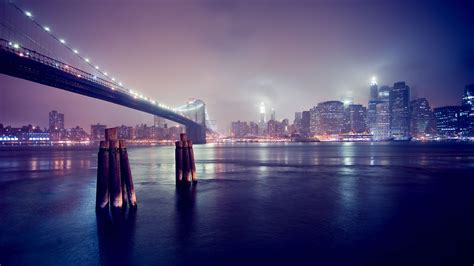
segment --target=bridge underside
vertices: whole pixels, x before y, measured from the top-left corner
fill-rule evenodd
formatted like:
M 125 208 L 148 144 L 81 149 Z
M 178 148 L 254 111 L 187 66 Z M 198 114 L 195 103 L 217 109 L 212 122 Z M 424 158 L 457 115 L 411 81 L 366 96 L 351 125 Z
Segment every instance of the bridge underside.
M 169 120 L 182 124 L 186 127 L 186 131 L 192 141 L 197 144 L 202 144 L 206 143 L 206 128 L 196 122 L 172 111 L 144 101 L 138 100 L 125 93 L 77 76 L 59 69 L 52 64 L 43 63 L 0 49 L 0 73 L 27 80 L 94 98 L 99 99 L 124 106 L 162 117 Z

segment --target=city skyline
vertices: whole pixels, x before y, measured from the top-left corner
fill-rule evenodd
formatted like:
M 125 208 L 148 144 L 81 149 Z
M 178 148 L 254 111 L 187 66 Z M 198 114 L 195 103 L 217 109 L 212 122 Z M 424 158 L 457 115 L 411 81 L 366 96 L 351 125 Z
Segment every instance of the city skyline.
M 31 1 L 18 1 L 19 5 L 30 10 L 38 20 L 47 22 L 54 32 L 66 35 L 67 40 L 115 73 L 128 83 L 141 88 L 143 92 L 174 106 L 182 105 L 190 97 L 203 99 L 221 131 L 225 131 L 229 122 L 239 119 L 255 120 L 255 112 L 263 100 L 269 108 L 274 107 L 278 118 L 291 118 L 295 108 L 290 103 L 297 102 L 301 109 L 308 109 L 319 102 L 347 97 L 350 91 L 356 103 L 365 103 L 368 99 L 366 88 L 372 75 L 377 75 L 380 84 L 389 85 L 402 80 L 411 86 L 412 91 L 427 98 L 433 107 L 457 104 L 465 84 L 472 83 L 472 41 L 466 36 L 472 36 L 472 18 L 468 16 L 471 4 L 466 2 L 453 4 L 421 2 L 417 3 L 364 2 L 348 7 L 345 3 L 301 2 L 291 5 L 284 1 L 273 2 L 259 1 L 252 4 L 248 1 L 226 2 L 203 1 L 199 4 L 188 2 L 173 4 L 169 2 L 145 3 L 129 12 L 128 3 L 113 5 L 107 2 L 97 2 L 96 9 L 89 11 L 78 2 L 42 4 Z M 22 124 L 43 119 L 39 114 L 55 109 L 63 110 L 74 124 L 87 128 L 91 117 L 96 117 L 97 122 L 109 124 L 152 124 L 153 117 L 147 114 L 9 77 L 0 76 L 2 96 L 0 120 L 6 124 Z M 113 19 L 119 14 L 126 14 L 132 17 L 130 25 L 114 24 Z M 404 13 L 404 19 L 391 22 L 397 12 Z M 122 31 L 130 32 L 132 42 L 123 38 Z M 373 21 L 386 20 L 383 30 Z M 83 21 L 83 15 L 91 11 L 91 20 Z M 206 38 L 194 35 L 194 30 L 205 34 Z M 263 19 L 257 15 L 264 11 L 267 16 Z M 332 26 L 331 32 L 321 25 Z M 252 28 L 244 22 L 248 20 L 252 22 Z M 181 15 L 182 20 L 176 20 L 175 15 Z M 107 16 L 95 16 L 96 12 Z M 110 50 L 109 43 L 116 44 Z M 134 53 L 126 53 L 133 47 Z M 87 106 L 77 111 L 78 106 Z

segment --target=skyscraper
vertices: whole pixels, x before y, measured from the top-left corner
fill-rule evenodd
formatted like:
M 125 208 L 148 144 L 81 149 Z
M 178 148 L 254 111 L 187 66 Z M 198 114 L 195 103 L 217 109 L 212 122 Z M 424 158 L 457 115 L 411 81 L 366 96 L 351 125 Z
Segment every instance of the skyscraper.
M 105 133 L 106 125 L 102 125 L 98 123 L 99 124 L 93 125 L 91 125 L 91 140 L 93 141 L 97 141 L 105 139 Z
M 52 131 L 59 131 L 64 130 L 64 114 L 60 113 L 55 110 L 54 110 L 50 112 L 49 113 L 49 130 Z
M 366 120 L 367 113 L 367 109 L 363 106 L 360 104 L 350 104 L 345 110 L 345 127 L 343 131 L 346 132 L 362 133 L 366 131 L 367 127 Z
M 379 102 L 379 93 L 378 88 L 375 77 L 373 77 L 371 81 L 371 85 L 369 89 L 370 92 L 368 105 L 367 116 L 367 126 L 369 130 L 372 134 L 374 134 L 376 126 L 376 107 Z
M 381 100 L 376 106 L 376 117 L 375 128 L 373 132 L 372 131 L 373 136 L 373 140 L 380 141 L 387 140 L 391 138 L 390 129 L 390 120 L 389 101 L 383 101 Z
M 395 140 L 408 140 L 410 137 L 410 114 L 409 110 L 410 92 L 410 88 L 403 82 L 396 82 L 390 92 L 389 100 L 390 116 L 390 120 L 391 134 Z
M 310 111 L 303 111 L 302 114 L 302 120 L 301 131 L 301 135 L 304 137 L 309 137 L 313 134 L 311 134 L 310 125 L 311 116 Z
M 410 121 L 411 123 L 410 127 L 411 131 L 411 136 L 418 138 L 422 138 L 429 134 L 434 133 L 430 129 L 431 124 L 432 126 L 433 114 L 431 108 L 428 101 L 424 98 L 420 98 L 410 101 Z
M 49 113 L 49 128 L 50 136 L 51 140 L 61 140 L 65 134 L 64 119 L 64 114 L 60 113 L 55 110 L 54 110 L 50 112 Z
M 295 112 L 295 116 L 293 124 L 296 131 L 296 132 L 300 132 L 302 125 L 302 112 Z
M 260 111 L 259 113 L 260 117 L 258 127 L 259 131 L 259 135 L 263 135 L 266 129 L 266 120 L 265 113 L 266 115 L 266 110 L 264 102 L 261 102 L 259 110 Z
M 462 105 L 467 107 L 469 109 L 468 122 L 468 128 L 469 126 L 468 134 L 469 136 L 474 137 L 474 84 L 470 84 L 465 86 L 464 92 L 462 100 Z
M 468 136 L 469 118 L 469 110 L 470 110 L 468 106 L 443 106 L 445 107 L 434 108 L 434 116 L 436 120 L 436 126 L 437 132 L 440 137 L 450 138 L 455 137 Z
M 274 120 L 275 122 L 276 118 L 276 114 L 274 109 L 272 107 L 271 112 L 271 119 L 269 120 Z
M 329 135 L 338 134 L 342 131 L 344 124 L 344 116 L 345 118 L 344 109 L 344 104 L 339 101 L 327 101 L 318 104 L 317 106 L 312 109 L 311 119 L 312 127 L 314 126 L 315 133 L 319 135 Z

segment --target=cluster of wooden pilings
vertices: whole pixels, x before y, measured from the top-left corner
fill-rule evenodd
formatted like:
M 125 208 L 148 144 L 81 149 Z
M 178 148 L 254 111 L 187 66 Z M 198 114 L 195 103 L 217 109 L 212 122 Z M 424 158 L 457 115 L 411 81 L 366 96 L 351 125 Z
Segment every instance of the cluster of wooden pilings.
M 128 204 L 130 208 L 137 208 L 137 201 L 130 167 L 125 140 L 117 140 L 117 128 L 106 129 L 105 137 L 106 141 L 101 141 L 98 156 L 97 185 L 96 202 L 96 210 L 109 210 L 109 206 L 113 211 L 120 210 Z
M 187 135 L 183 132 L 180 136 L 180 140 L 175 143 L 176 147 L 175 154 L 176 176 L 176 186 L 183 185 L 188 185 L 193 184 L 194 186 L 197 182 L 196 170 L 194 156 L 192 141 L 187 139 Z

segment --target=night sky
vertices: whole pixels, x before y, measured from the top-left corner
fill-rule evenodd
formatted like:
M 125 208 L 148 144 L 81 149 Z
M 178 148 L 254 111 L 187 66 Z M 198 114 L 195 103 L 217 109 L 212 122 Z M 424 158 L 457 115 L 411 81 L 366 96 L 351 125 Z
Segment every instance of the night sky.
M 309 109 L 320 101 L 339 100 L 351 94 L 357 103 L 367 104 L 369 83 L 372 76 L 376 76 L 380 86 L 404 80 L 413 89 L 412 96 L 427 97 L 433 107 L 459 104 L 465 83 L 474 83 L 474 1 L 289 1 L 231 0 L 201 1 L 53 1 L 17 0 L 18 5 L 32 12 L 37 20 L 51 26 L 52 30 L 62 36 L 115 76 L 146 94 L 172 106 L 182 105 L 189 98 L 200 98 L 206 102 L 211 117 L 223 132 L 233 120 L 258 120 L 258 105 L 263 100 L 269 108 L 275 108 L 278 119 L 287 118 L 293 121 L 294 112 Z M 43 127 L 47 125 L 48 111 L 55 109 L 65 114 L 66 127 L 79 125 L 89 131 L 91 123 L 104 123 L 109 126 L 125 124 L 153 123 L 152 115 L 112 104 L 6 76 L 0 74 L 0 123 L 17 126 L 31 123 Z

